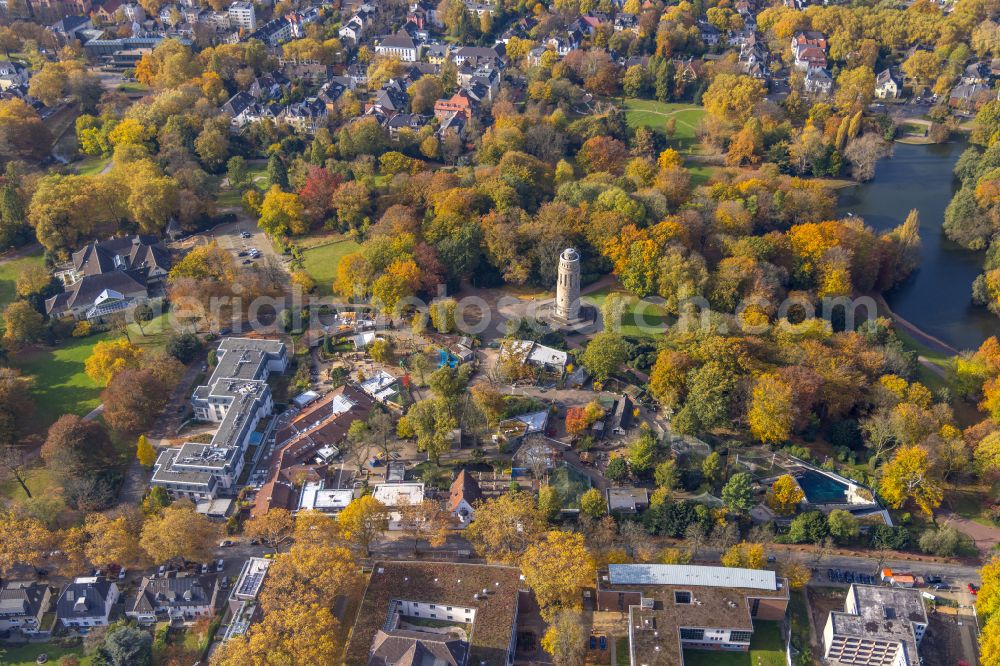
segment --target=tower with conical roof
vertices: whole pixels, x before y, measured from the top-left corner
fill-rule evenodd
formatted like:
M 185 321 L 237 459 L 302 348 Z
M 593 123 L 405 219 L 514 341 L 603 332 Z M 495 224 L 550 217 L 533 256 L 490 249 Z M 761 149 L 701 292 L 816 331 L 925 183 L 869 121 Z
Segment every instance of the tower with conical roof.
M 577 250 L 573 248 L 566 248 L 560 255 L 556 293 L 555 314 L 557 318 L 567 322 L 578 320 L 580 313 L 580 279 L 581 275 L 580 256 Z

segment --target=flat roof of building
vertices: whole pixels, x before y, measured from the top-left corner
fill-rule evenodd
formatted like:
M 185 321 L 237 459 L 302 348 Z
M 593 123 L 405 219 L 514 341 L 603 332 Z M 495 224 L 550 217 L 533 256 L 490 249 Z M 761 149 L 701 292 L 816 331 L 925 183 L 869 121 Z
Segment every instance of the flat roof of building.
M 708 587 L 742 588 L 772 591 L 778 590 L 778 582 L 775 572 L 768 570 L 689 565 L 647 564 L 610 564 L 609 568 L 609 582 L 614 585 L 682 585 Z
M 424 484 L 420 482 L 405 482 L 401 483 L 388 483 L 375 485 L 373 493 L 373 497 L 387 506 L 393 507 L 410 505 L 420 503 L 424 497 Z

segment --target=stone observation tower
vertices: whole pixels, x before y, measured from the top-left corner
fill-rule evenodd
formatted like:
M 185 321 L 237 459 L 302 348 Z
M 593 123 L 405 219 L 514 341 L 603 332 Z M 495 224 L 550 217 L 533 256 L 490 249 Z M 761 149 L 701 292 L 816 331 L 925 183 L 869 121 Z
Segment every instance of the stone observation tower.
M 580 317 L 580 279 L 581 273 L 579 252 L 573 248 L 567 248 L 561 253 L 559 262 L 555 306 L 555 317 L 566 322 L 578 321 Z

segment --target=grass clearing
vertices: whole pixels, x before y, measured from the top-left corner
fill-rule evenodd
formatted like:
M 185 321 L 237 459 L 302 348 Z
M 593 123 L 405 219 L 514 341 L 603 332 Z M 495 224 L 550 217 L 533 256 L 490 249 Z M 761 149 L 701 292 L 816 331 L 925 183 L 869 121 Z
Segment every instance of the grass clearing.
M 39 655 L 46 654 L 48 658 L 48 663 L 57 663 L 63 656 L 74 656 L 82 666 L 87 666 L 92 663 L 92 657 L 84 655 L 82 647 L 62 647 L 50 642 L 29 644 L 19 647 L 6 647 L 0 648 L 0 663 L 11 666 L 34 666 Z
M 7 305 L 16 299 L 16 281 L 18 276 L 30 266 L 43 265 L 44 261 L 41 250 L 35 253 L 0 263 L 0 309 L 6 308 Z M 3 331 L 3 323 L 0 319 L 0 331 Z
M 35 378 L 35 384 L 32 391 L 37 407 L 35 425 L 37 432 L 44 433 L 50 424 L 64 414 L 85 415 L 98 406 L 102 387 L 85 374 L 84 365 L 93 348 L 99 341 L 111 338 L 111 334 L 105 333 L 82 338 L 70 338 L 53 347 L 32 349 L 12 357 L 12 365 Z
M 787 662 L 784 643 L 782 639 L 778 623 L 772 622 L 755 622 L 749 652 L 737 652 L 701 650 L 684 650 L 684 666 L 785 666 Z
M 714 166 L 701 164 L 693 164 L 684 166 L 691 175 L 691 181 L 692 185 L 697 186 L 706 185 L 713 176 L 718 172 L 719 168 Z
M 698 143 L 696 131 L 705 113 L 704 107 L 688 103 L 666 103 L 653 100 L 631 98 L 625 100 L 626 123 L 632 128 L 646 126 L 665 136 L 667 119 L 673 118 L 675 122 L 675 131 L 673 136 L 668 139 L 668 144 L 682 152 L 692 152 Z
M 78 162 L 75 162 L 73 166 L 77 174 L 85 176 L 92 176 L 100 174 L 107 166 L 111 161 L 111 157 L 97 156 L 89 156 Z
M 150 352 L 160 352 L 165 350 L 167 341 L 172 333 L 174 332 L 170 325 L 170 315 L 168 311 L 156 316 L 150 321 L 139 326 L 136 322 L 128 324 L 129 335 L 132 342 Z
M 582 296 L 584 300 L 593 304 L 598 308 L 602 307 L 608 295 L 613 292 L 622 293 L 628 297 L 629 303 L 622 318 L 621 335 L 633 337 L 656 337 L 662 334 L 665 328 L 672 323 L 672 319 L 664 307 L 660 304 L 640 299 L 633 295 L 619 289 L 606 287 Z
M 316 289 L 319 296 L 327 297 L 332 295 L 332 285 L 336 277 L 338 263 L 343 257 L 360 249 L 358 243 L 350 239 L 342 239 L 328 244 L 314 247 L 304 250 L 302 254 L 304 270 L 316 281 Z

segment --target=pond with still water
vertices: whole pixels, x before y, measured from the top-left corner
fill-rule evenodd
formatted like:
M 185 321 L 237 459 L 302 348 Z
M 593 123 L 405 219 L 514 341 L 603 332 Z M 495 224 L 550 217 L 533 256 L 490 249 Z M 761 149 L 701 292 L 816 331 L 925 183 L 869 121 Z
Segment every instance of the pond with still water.
M 935 145 L 895 144 L 893 156 L 879 162 L 874 181 L 847 188 L 840 194 L 839 211 L 842 215 L 852 213 L 861 217 L 876 231 L 885 231 L 902 224 L 911 208 L 919 209 L 922 245 L 920 268 L 910 279 L 884 296 L 895 313 L 918 328 L 960 350 L 978 347 L 986 337 L 1000 333 L 1000 320 L 985 308 L 974 305 L 971 299 L 971 284 L 982 270 L 983 253 L 966 251 L 946 238 L 942 228 L 944 212 L 957 185 L 952 173 L 955 163 L 967 145 L 963 140 Z

